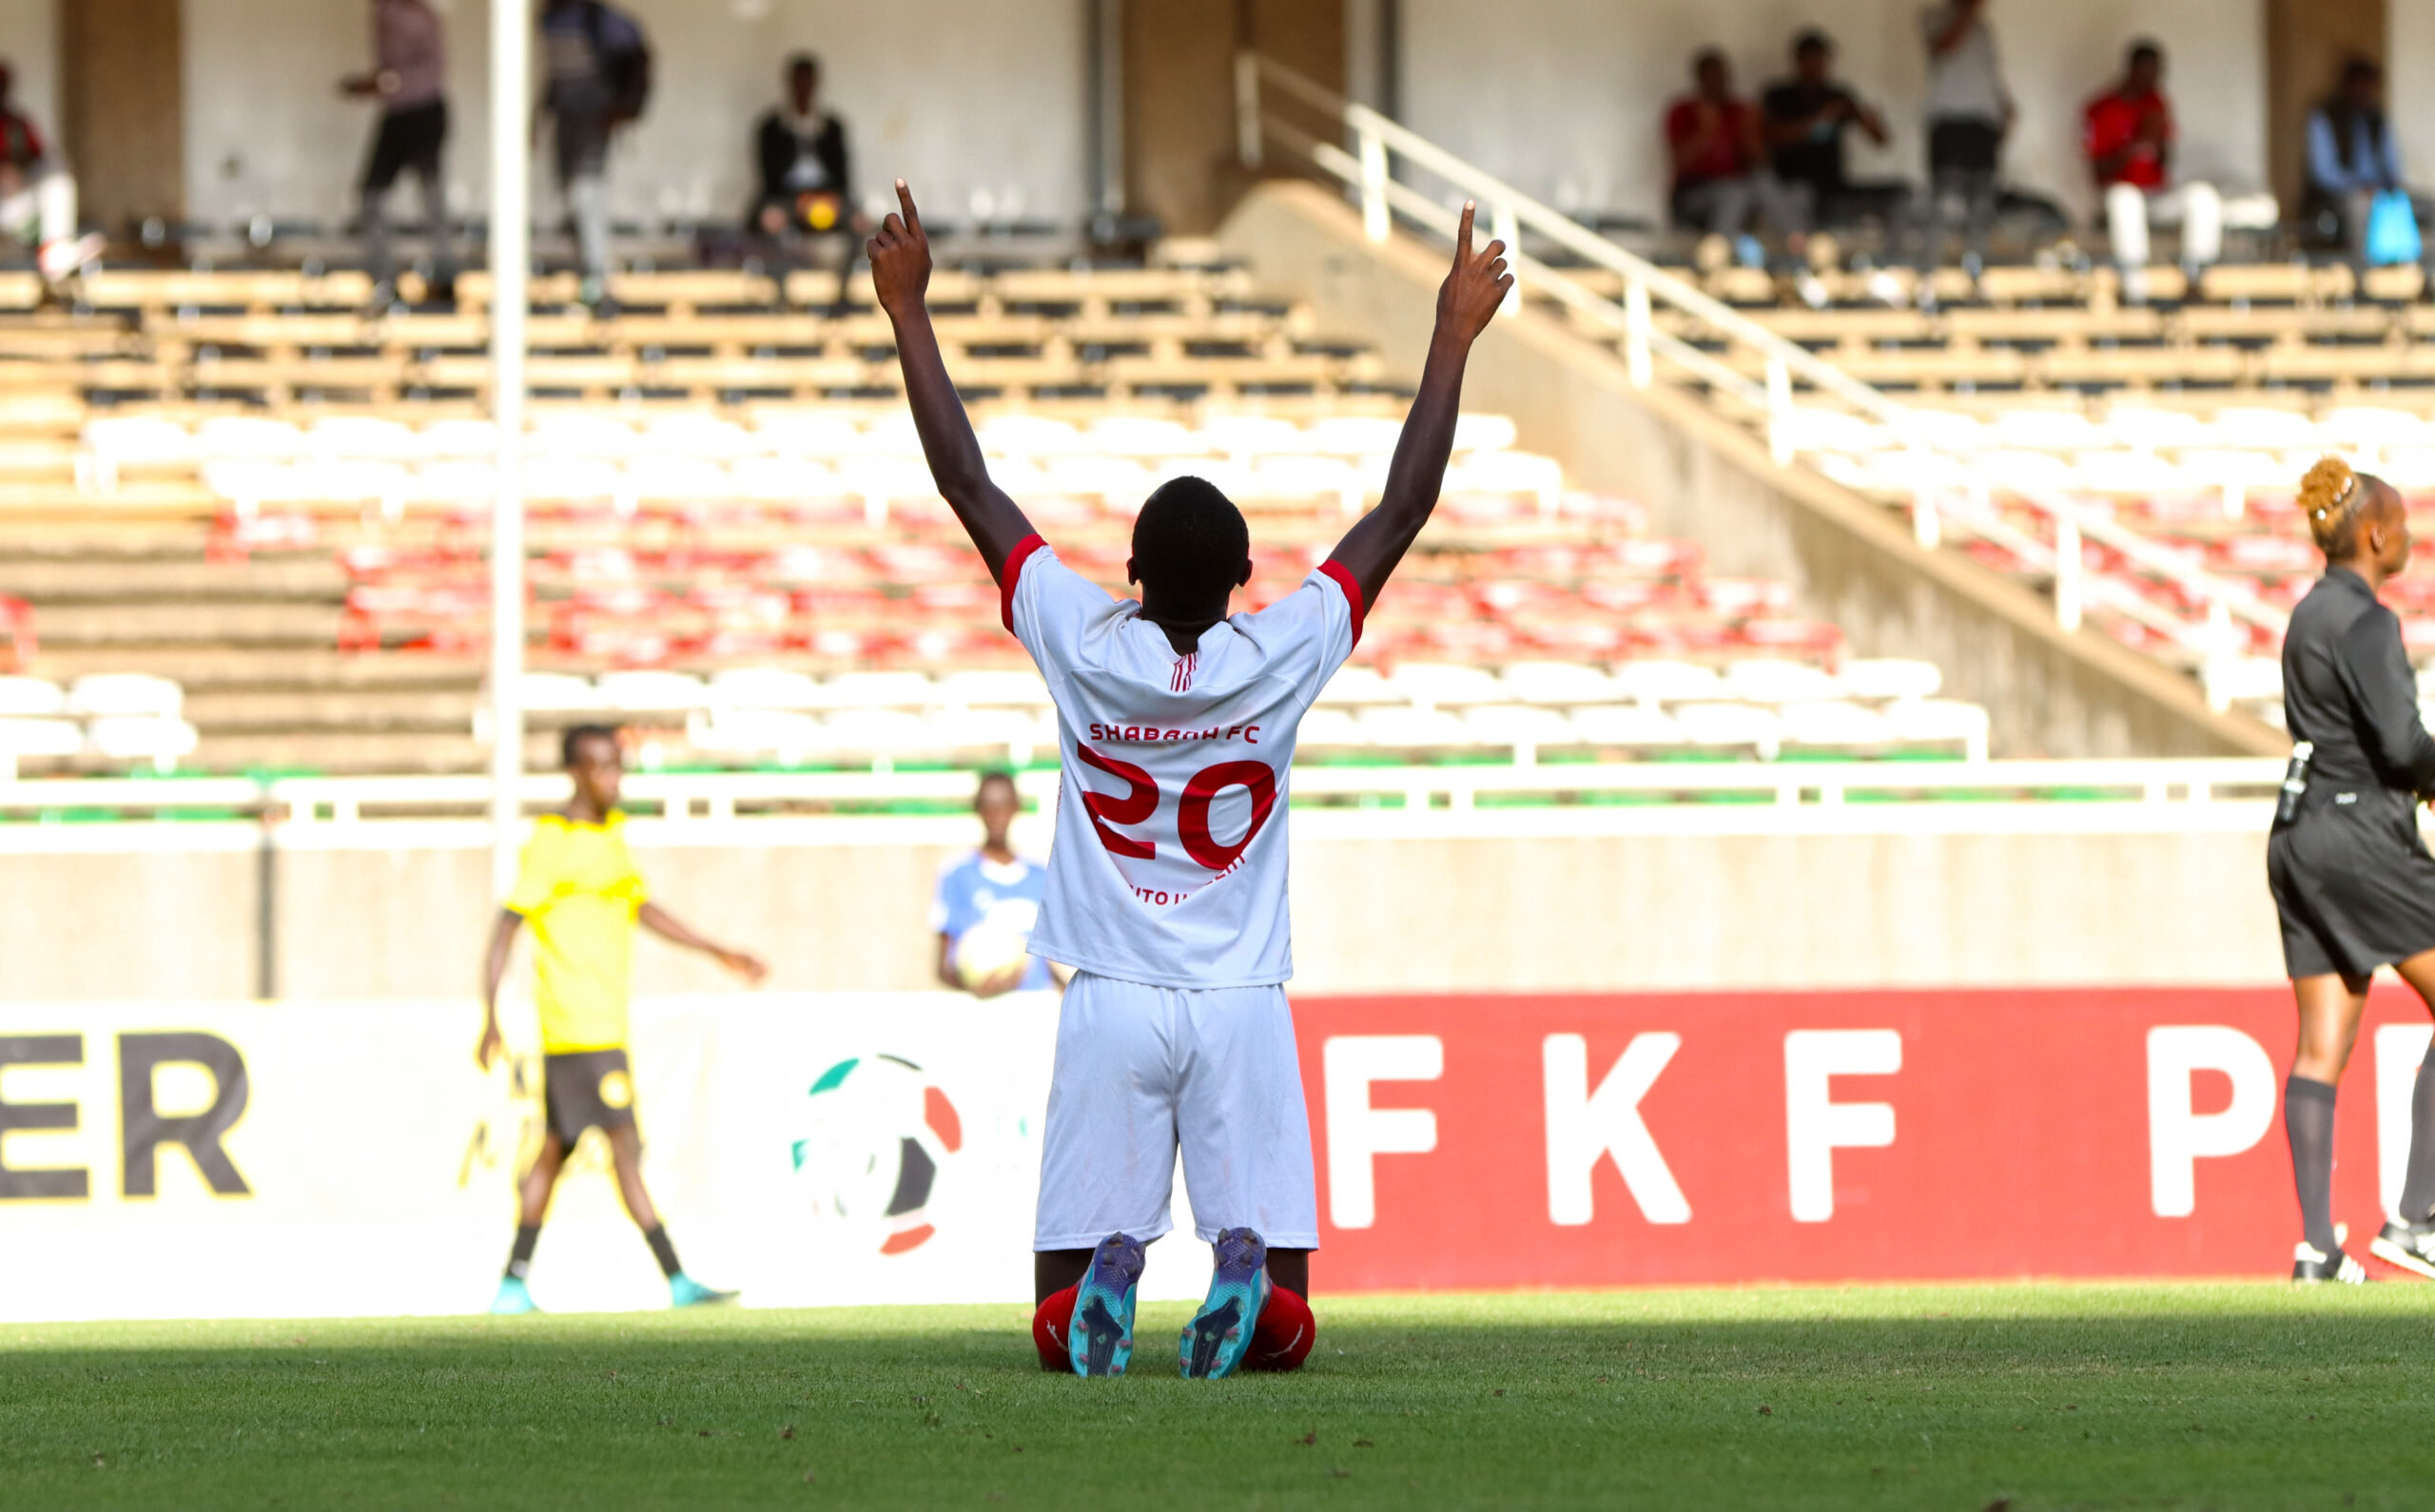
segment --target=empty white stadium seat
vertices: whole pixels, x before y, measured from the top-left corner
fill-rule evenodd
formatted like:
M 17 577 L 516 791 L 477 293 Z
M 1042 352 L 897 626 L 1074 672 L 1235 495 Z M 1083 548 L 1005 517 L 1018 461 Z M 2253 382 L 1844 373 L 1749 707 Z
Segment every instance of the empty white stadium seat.
M 68 687 L 68 712 L 87 718 L 114 717 L 143 717 L 174 718 L 181 714 L 184 699 L 180 685 L 166 678 L 142 673 L 96 673 L 78 678 Z
M 180 759 L 193 753 L 200 740 L 195 726 L 179 718 L 155 715 L 124 715 L 94 718 L 86 730 L 92 749 L 107 760 L 146 761 L 159 772 L 172 771 Z
M 1845 690 L 1836 676 L 1809 664 L 1768 658 L 1749 658 L 1730 663 L 1724 671 L 1724 686 L 1726 696 L 1753 704 L 1786 705 L 1805 700 L 1821 700 L 1841 698 Z
M 1614 682 L 1625 696 L 1645 703 L 1671 703 L 1720 699 L 1724 696 L 1723 679 L 1711 669 L 1690 663 L 1665 660 L 1633 661 L 1616 669 Z
M 1942 688 L 1941 669 L 1932 662 L 1902 658 L 1857 658 L 1844 662 L 1839 675 L 1845 692 L 1851 697 L 1867 700 L 1918 699 L 1933 697 Z
M 55 684 L 44 679 L 20 675 L 0 676 L 0 718 L 47 718 L 59 716 L 67 711 L 68 702 L 66 692 Z
M 603 708 L 623 712 L 684 711 L 708 707 L 711 702 L 708 687 L 700 677 L 674 671 L 649 669 L 609 671 L 599 675 L 595 686 Z
M 1503 669 L 1500 679 L 1507 695 L 1522 703 L 1549 706 L 1570 706 L 1602 703 L 1626 697 L 1616 679 L 1599 668 L 1578 663 L 1533 662 L 1510 664 Z
M 589 678 L 580 675 L 551 671 L 528 671 L 521 674 L 517 683 L 519 704 L 528 711 L 594 713 L 608 707 Z
M 713 709 L 804 710 L 824 707 L 826 701 L 818 681 L 808 674 L 781 668 L 727 669 L 713 673 L 709 682 L 709 701 Z

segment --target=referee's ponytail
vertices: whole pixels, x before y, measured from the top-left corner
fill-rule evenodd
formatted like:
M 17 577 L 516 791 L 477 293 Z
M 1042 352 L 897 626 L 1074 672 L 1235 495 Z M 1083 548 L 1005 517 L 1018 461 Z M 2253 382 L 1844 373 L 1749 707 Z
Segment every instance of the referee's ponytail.
M 2344 561 L 2355 554 L 2362 506 L 2372 492 L 2367 479 L 2339 457 L 2329 456 L 2320 458 L 2302 478 L 2297 502 L 2306 514 L 2312 539 L 2329 561 Z

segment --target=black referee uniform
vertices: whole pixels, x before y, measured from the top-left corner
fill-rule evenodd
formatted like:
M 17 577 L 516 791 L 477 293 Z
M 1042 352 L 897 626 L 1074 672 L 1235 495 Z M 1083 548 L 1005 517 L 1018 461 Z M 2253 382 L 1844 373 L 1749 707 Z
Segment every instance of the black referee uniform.
M 2417 828 L 2415 803 L 2435 790 L 2435 744 L 2420 719 L 2415 682 L 2398 620 L 2356 572 L 2330 567 L 2294 610 L 2282 654 L 2285 709 L 2290 735 L 2314 746 L 2304 794 L 2293 821 L 2277 824 L 2268 845 L 2269 880 L 2279 914 L 2289 974 L 2293 979 L 2337 973 L 2353 979 L 2435 947 L 2435 863 Z

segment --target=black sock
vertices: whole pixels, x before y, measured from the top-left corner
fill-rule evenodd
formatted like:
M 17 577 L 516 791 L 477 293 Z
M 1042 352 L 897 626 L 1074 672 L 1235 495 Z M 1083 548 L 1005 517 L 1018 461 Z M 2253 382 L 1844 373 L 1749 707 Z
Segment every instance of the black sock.
M 2292 1074 L 2285 1086 L 2285 1118 L 2305 1236 L 2310 1247 L 2328 1257 L 2339 1249 L 2330 1212 L 2330 1176 L 2332 1165 L 2336 1087 Z
M 2411 1102 L 2412 1133 L 2399 1215 L 2408 1223 L 2424 1223 L 2435 1210 L 2435 1045 L 2431 1047 L 2418 1071 Z
M 644 1236 L 665 1275 L 673 1278 L 682 1269 L 664 1224 L 644 1231 Z
M 517 1228 L 505 1275 L 510 1278 L 520 1280 L 527 1278 L 540 1231 L 539 1225 L 524 1225 Z

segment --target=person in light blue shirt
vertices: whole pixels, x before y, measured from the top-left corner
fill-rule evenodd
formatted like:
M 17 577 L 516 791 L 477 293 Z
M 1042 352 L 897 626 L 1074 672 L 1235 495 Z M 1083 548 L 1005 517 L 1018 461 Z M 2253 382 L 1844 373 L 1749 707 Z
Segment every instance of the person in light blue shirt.
M 2384 81 L 2381 67 L 2367 58 L 2353 57 L 2344 65 L 2338 87 L 2308 118 L 2306 145 L 2307 188 L 2302 220 L 2321 238 L 2347 245 L 2354 260 L 2363 264 L 2370 204 L 2380 192 L 2406 189 L 2398 143 L 2384 107 Z M 2431 279 L 2435 279 L 2435 245 L 2423 237 Z M 2424 226 L 2428 217 L 2427 205 L 2413 197 L 2413 207 Z
M 959 943 L 969 931 L 983 927 L 1028 939 L 1037 921 L 1048 879 L 1045 867 L 1018 855 L 1008 841 L 1011 824 L 1022 805 L 1013 779 L 1003 772 L 984 773 L 975 798 L 975 810 L 984 828 L 984 845 L 941 872 L 930 925 L 938 937 L 937 976 L 945 985 L 985 998 L 1019 990 L 1045 990 L 1060 986 L 1062 979 L 1042 958 L 1025 955 L 1018 964 L 978 980 L 970 980 L 956 960 Z

